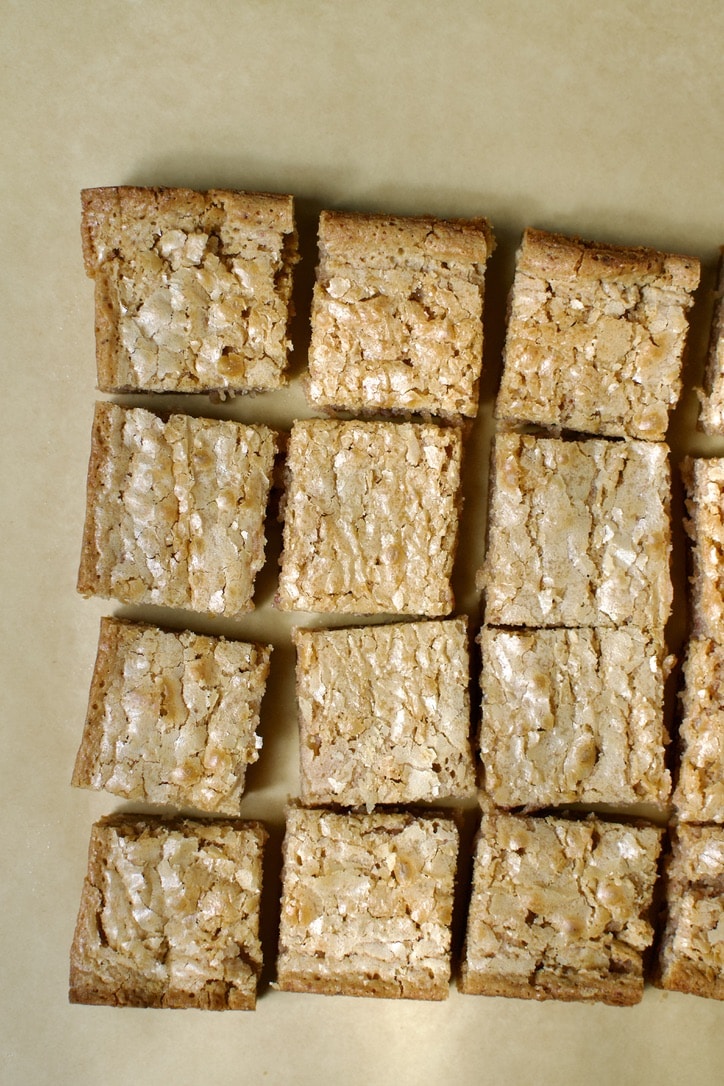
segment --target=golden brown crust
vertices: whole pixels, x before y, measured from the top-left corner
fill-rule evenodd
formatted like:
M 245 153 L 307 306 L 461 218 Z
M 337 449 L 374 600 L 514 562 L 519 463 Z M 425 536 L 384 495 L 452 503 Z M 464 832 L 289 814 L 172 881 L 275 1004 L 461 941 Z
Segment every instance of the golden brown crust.
M 292 197 L 217 190 L 199 192 L 187 189 L 121 187 L 83 190 L 81 232 L 86 273 L 95 280 L 98 387 L 103 391 L 199 392 L 221 390 L 244 392 L 283 385 L 289 344 L 287 333 L 291 302 L 291 274 L 298 257 Z
M 295 230 L 293 198 L 288 195 L 211 189 L 205 192 L 183 188 L 117 186 L 81 190 L 81 235 L 84 260 L 87 274 L 92 277 L 97 269 L 114 255 L 109 241 L 116 240 L 123 252 L 124 238 L 121 225 L 171 215 L 176 216 L 185 227 L 193 227 L 206 212 L 212 223 L 232 237 L 232 228 L 245 224 L 288 235 Z M 228 216 L 232 223 L 224 225 Z
M 482 658 L 481 681 L 483 695 L 480 746 L 487 793 L 499 807 L 535 809 L 578 803 L 587 805 L 604 804 L 623 810 L 646 802 L 667 814 L 671 782 L 665 762 L 664 682 L 667 669 L 663 633 L 652 636 L 632 626 L 611 629 L 544 629 L 519 631 L 484 628 L 479 636 Z
M 691 621 L 693 636 L 707 637 L 724 644 L 724 562 L 722 558 L 724 551 L 724 457 L 686 458 L 682 465 L 682 478 L 685 486 L 687 517 L 684 524 L 692 543 L 691 551 L 692 569 L 690 584 Z
M 637 1004 L 644 994 L 643 957 L 654 937 L 649 917 L 656 877 L 662 830 L 652 826 L 612 823 L 591 817 L 580 821 L 551 816 L 543 818 L 497 813 L 491 807 L 484 816 L 477 841 L 464 958 L 460 981 L 462 993 L 513 996 L 518 998 L 598 1001 L 615 1005 Z
M 613 1006 L 631 1006 L 639 1003 L 643 995 L 643 980 L 638 976 L 613 976 L 592 981 L 584 977 L 552 977 L 542 973 L 532 983 L 527 979 L 518 979 L 494 975 L 482 977 L 471 974 L 463 963 L 458 987 L 462 994 L 493 996 L 541 1001 L 554 1000 L 565 1002 L 599 1002 Z
M 671 578 L 670 472 L 668 448 L 660 442 L 590 440 L 576 441 L 499 432 L 494 445 L 491 476 L 488 551 L 476 583 L 485 591 L 486 621 L 491 625 L 538 627 L 549 626 L 620 626 L 628 624 L 652 631 L 661 630 L 669 617 L 673 594 Z
M 724 1001 L 724 840 L 724 828 L 720 825 L 699 826 L 679 824 L 672 833 L 671 850 L 667 859 L 664 877 L 666 909 L 666 922 L 659 950 L 658 971 L 653 980 L 658 987 Z
M 452 420 L 476 415 L 483 350 L 483 308 L 485 263 L 494 244 L 488 223 L 483 219 L 450 221 L 323 212 L 319 232 L 320 255 L 311 313 L 312 335 L 306 393 L 309 402 L 324 409 L 346 410 L 362 416 L 373 413 L 437 416 Z
M 300 792 L 303 803 L 373 808 L 377 804 L 408 804 L 475 796 L 475 770 L 470 741 L 469 663 L 466 618 L 426 622 L 389 623 L 349 629 L 293 629 L 292 636 L 297 652 L 296 676 L 300 747 Z
M 88 865 L 70 957 L 70 1002 L 95 1005 L 211 1009 L 253 1009 L 262 961 L 259 937 L 259 905 L 262 875 L 262 853 L 267 835 L 262 823 L 236 820 L 217 822 L 116 815 L 95 823 L 91 834 Z
M 699 392 L 701 404 L 699 424 L 704 432 L 711 435 L 719 435 L 724 433 L 724 245 L 720 250 L 714 304 L 705 372 L 705 389 Z
M 145 410 L 100 401 L 95 408 L 87 486 L 87 508 L 78 581 L 79 593 L 113 598 L 125 603 L 149 603 L 217 614 L 236 614 L 253 609 L 253 582 L 264 561 L 264 523 L 278 436 L 267 427 L 174 414 L 165 419 Z
M 680 761 L 678 779 L 673 799 L 679 821 L 724 824 L 724 645 L 707 638 L 691 638 L 687 646 L 683 670 L 684 684 L 681 694 L 682 714 L 679 730 Z
M 566 429 L 587 434 L 658 441 L 664 439 L 670 413 L 681 392 L 681 366 L 688 328 L 686 315 L 699 279 L 700 263 L 693 258 L 646 249 L 596 244 L 530 229 L 524 232 L 511 295 L 502 380 L 496 402 L 496 417 L 510 424 L 528 423 L 552 429 Z
M 282 901 L 276 986 L 283 990 L 362 996 L 437 1000 L 447 998 L 450 976 L 450 929 L 459 838 L 454 820 L 442 812 L 339 813 L 295 807 L 289 810 L 285 837 Z
M 628 247 L 589 241 L 528 227 L 524 232 L 518 266 L 520 270 L 548 280 L 589 280 L 597 282 L 608 277 L 624 284 L 643 284 L 649 279 L 655 280 L 659 286 L 694 291 L 698 285 L 700 277 L 700 263 L 697 258 L 658 251 L 648 247 Z
M 248 766 L 257 761 L 262 741 L 257 734 L 261 701 L 269 669 L 270 647 L 180 631 L 166 631 L 152 625 L 103 617 L 85 724 L 72 779 L 73 786 L 105 790 L 129 800 L 188 807 L 212 814 L 238 816 Z
M 443 220 L 429 216 L 409 217 L 324 211 L 320 215 L 319 236 L 323 267 L 326 260 L 341 260 L 352 265 L 383 267 L 399 265 L 402 256 L 405 262 L 418 262 L 422 268 L 426 262 L 450 264 L 481 281 L 485 264 L 494 248 L 493 232 L 488 221 L 481 217 L 469 219 Z
M 459 429 L 427 423 L 347 422 L 314 419 L 294 423 L 286 456 L 289 479 L 285 500 L 283 548 L 277 605 L 282 609 L 355 614 L 404 614 L 436 617 L 450 614 L 454 604 L 450 581 L 457 541 L 463 437 Z

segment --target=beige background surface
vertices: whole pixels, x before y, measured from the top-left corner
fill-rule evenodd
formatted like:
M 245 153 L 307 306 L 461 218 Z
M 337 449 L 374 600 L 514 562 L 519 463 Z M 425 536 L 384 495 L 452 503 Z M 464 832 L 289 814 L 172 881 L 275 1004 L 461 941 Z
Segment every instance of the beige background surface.
M 121 611 L 109 602 L 83 600 L 74 593 L 94 392 L 92 288 L 81 267 L 78 191 L 85 186 L 126 183 L 179 184 L 288 191 L 297 195 L 306 263 L 298 294 L 303 309 L 313 275 L 315 218 L 321 207 L 489 216 L 499 243 L 490 270 L 484 407 L 470 442 L 462 542 L 456 577 L 460 609 L 476 615 L 471 576 L 482 552 L 485 462 L 507 290 L 519 233 L 528 223 L 610 241 L 669 247 L 702 257 L 706 276 L 694 320 L 687 392 L 673 432 L 674 456 L 709 447 L 693 430 L 715 257 L 724 236 L 724 207 L 721 110 L 724 7 L 718 2 L 459 2 L 174 2 L 4 0 L 0 5 L 1 214 L 2 472 L 2 809 L 0 1081 L 11 1084 L 232 1083 L 451 1083 L 707 1083 L 720 1081 L 724 1055 L 724 1004 L 648 990 L 641 1006 L 625 1010 L 461 997 L 433 1005 L 286 995 L 265 989 L 255 1015 L 70 1008 L 67 1002 L 67 963 L 92 819 L 119 807 L 113 797 L 71 790 L 69 780 L 84 716 L 100 615 Z M 272 958 L 280 828 L 285 797 L 296 791 L 296 755 L 288 622 L 272 610 L 276 535 L 255 614 L 232 630 L 240 636 L 270 638 L 276 648 L 263 725 L 266 745 L 243 810 L 272 824 L 265 951 Z M 295 383 L 288 393 L 226 404 L 215 413 L 287 424 L 306 408 Z M 297 366 L 303 362 L 307 330 L 299 321 Z

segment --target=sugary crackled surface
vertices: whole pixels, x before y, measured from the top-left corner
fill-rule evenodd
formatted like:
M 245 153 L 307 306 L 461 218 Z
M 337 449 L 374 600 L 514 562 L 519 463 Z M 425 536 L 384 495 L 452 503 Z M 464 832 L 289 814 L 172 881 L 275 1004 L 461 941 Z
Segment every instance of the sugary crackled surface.
M 199 635 L 187 631 L 169 632 L 150 626 L 103 617 L 84 733 L 72 777 L 75 786 L 106 790 L 125 799 L 188 807 L 211 813 L 238 815 L 247 766 L 257 761 L 262 740 L 257 734 L 261 701 L 269 672 L 270 647 Z
M 673 836 L 672 849 L 667 866 L 666 887 L 667 921 L 661 947 L 657 984 L 661 987 L 724 1000 L 724 828 L 720 826 L 699 826 L 679 825 Z
M 670 472 L 667 446 L 662 443 L 592 439 L 576 442 L 499 432 L 496 439 L 492 462 L 488 552 L 477 585 L 485 591 L 486 621 L 490 625 L 531 626 L 599 626 L 632 624 L 644 629 L 658 629 L 664 626 L 671 608 L 672 592 L 670 569 Z
M 496 406 L 497 418 L 595 434 L 661 440 L 667 431 L 669 413 L 680 395 L 682 354 L 688 328 L 686 315 L 701 273 L 697 259 L 640 248 L 628 249 L 600 245 L 528 229 L 522 239 L 512 292 L 502 380 Z
M 716 435 L 724 434 L 724 247 L 721 248 L 718 276 L 717 291 L 715 300 L 705 378 L 705 388 L 700 394 L 701 401 L 700 424 L 705 433 Z
M 287 336 L 292 268 L 298 257 L 292 197 L 213 190 L 205 193 L 182 189 L 120 187 L 84 190 L 82 197 L 82 238 L 86 270 L 96 283 L 96 345 L 99 388 L 104 391 L 136 390 L 194 392 L 223 389 L 242 391 L 282 386 L 290 344 Z
M 532 631 L 512 631 L 484 628 L 481 632 L 483 710 L 479 746 L 485 773 L 485 790 L 498 807 L 544 807 L 576 802 L 625 806 L 643 802 L 664 806 L 669 798 L 671 783 L 664 756 L 666 736 L 663 717 L 665 660 L 663 640 L 632 627 L 617 629 L 547 629 Z
M 427 412 L 447 417 L 476 415 L 483 343 L 482 311 L 485 264 L 494 245 L 489 225 L 482 219 L 447 222 L 430 218 L 409 219 L 322 212 L 319 229 L 320 260 L 312 307 L 312 334 L 307 395 L 313 405 L 363 411 Z
M 264 521 L 276 449 L 276 434 L 266 427 L 173 414 L 166 421 L 147 411 L 104 402 L 96 404 L 88 482 L 88 504 L 78 585 L 81 594 L 108 596 L 125 603 L 149 603 L 229 616 L 252 609 L 255 576 L 264 563 Z
M 650 946 L 654 932 L 647 916 L 652 899 L 661 831 L 653 827 L 608 823 L 592 818 L 580 821 L 489 813 L 483 821 L 475 852 L 473 883 L 461 984 L 463 992 L 540 999 L 589 1000 L 620 1004 L 638 1003 L 643 993 L 642 952 Z
M 287 456 L 288 479 L 278 604 L 282 609 L 366 614 L 389 613 L 437 616 L 449 614 L 454 604 L 450 581 L 457 539 L 462 442 L 460 429 L 425 423 L 410 423 L 310 420 L 293 424 Z
M 452 819 L 436 814 L 388 813 L 354 814 L 295 808 L 289 810 L 284 847 L 284 867 L 277 981 L 279 989 L 337 994 L 433 999 L 447 998 L 450 976 L 450 929 L 459 835 Z
M 302 802 L 349 806 L 425 802 L 442 797 L 463 797 L 475 795 L 475 772 L 470 741 L 469 661 L 466 619 L 454 619 L 334 630 L 295 629 L 297 694 L 300 741 L 301 793 Z
M 690 594 L 692 629 L 695 636 L 708 637 L 724 643 L 724 458 L 698 459 L 687 459 L 682 467 L 687 493 L 687 518 L 685 525 L 692 542 L 693 569 Z
M 707 638 L 692 638 L 688 644 L 684 667 L 684 686 L 682 692 L 682 717 L 679 730 L 680 754 L 679 774 L 674 796 L 674 802 L 679 819 L 684 821 L 724 823 L 724 646 Z
M 96 824 L 92 831 L 88 867 L 71 954 L 70 993 L 71 1002 L 155 1007 L 221 1009 L 253 1009 L 262 959 L 259 937 L 259 905 L 262 876 L 262 853 L 267 833 L 259 823 L 178 821 L 117 816 Z

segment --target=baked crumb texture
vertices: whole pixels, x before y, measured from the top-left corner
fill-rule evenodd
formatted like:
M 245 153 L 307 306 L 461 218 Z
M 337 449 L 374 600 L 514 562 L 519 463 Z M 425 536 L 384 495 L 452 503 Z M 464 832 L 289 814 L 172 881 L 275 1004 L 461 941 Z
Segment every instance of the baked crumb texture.
M 298 258 L 292 196 L 220 191 L 199 192 L 177 188 L 113 187 L 82 191 L 82 241 L 86 272 L 95 282 L 96 348 L 99 390 L 108 392 L 139 391 L 194 393 L 221 390 L 241 392 L 279 388 L 284 382 L 290 343 L 287 336 L 293 267 Z
M 682 472 L 687 492 L 687 517 L 685 525 L 691 540 L 692 573 L 690 587 L 691 623 L 693 636 L 710 638 L 724 643 L 724 458 L 690 458 L 684 461 Z
M 642 1000 L 644 982 L 643 955 L 652 943 L 653 929 L 649 919 L 662 831 L 655 827 L 604 822 L 593 817 L 578 821 L 555 817 L 535 818 L 489 811 L 483 819 L 475 850 L 473 880 L 463 965 L 459 984 L 462 993 L 631 1005 Z
M 126 604 L 153 604 L 230 617 L 253 609 L 254 578 L 264 563 L 265 536 L 264 524 L 277 444 L 276 434 L 266 427 L 173 414 L 164 419 L 141 408 L 126 408 L 105 401 L 96 404 L 88 478 L 87 510 L 78 583 L 81 595 L 110 597 Z
M 557 626 L 583 627 L 635 625 L 642 629 L 663 630 L 672 604 L 669 453 L 664 443 L 594 439 L 574 441 L 501 432 L 496 436 L 493 454 L 487 555 L 476 582 L 485 594 L 485 615 L 488 625 L 539 627 Z
M 678 779 L 674 794 L 674 803 L 679 821 L 724 824 L 724 645 L 707 638 L 693 638 L 688 641 L 683 671 L 682 716 L 679 730 L 680 760 Z
M 672 785 L 665 764 L 665 745 L 668 741 L 663 718 L 665 668 L 663 639 L 630 626 L 617 629 L 548 629 L 519 631 L 484 628 L 480 635 L 483 695 L 480 751 L 485 770 L 485 790 L 496 805 L 503 808 L 545 808 L 571 803 L 608 804 L 622 809 L 642 803 L 655 805 L 665 813 Z
M 300 742 L 301 798 L 304 803 L 373 808 L 376 804 L 412 804 L 440 799 L 473 797 L 477 790 L 470 738 L 469 657 L 466 618 L 437 621 L 396 623 L 335 630 L 297 628 L 292 632 L 297 654 L 296 678 Z
M 306 391 L 310 403 L 318 407 L 347 410 L 360 414 L 375 411 L 431 414 L 451 418 L 476 415 L 483 346 L 483 303 L 485 264 L 494 246 L 490 225 L 483 219 L 447 221 L 431 218 L 405 218 L 322 212 L 319 225 L 319 262 L 312 309 L 312 335 Z
M 705 373 L 705 389 L 700 392 L 701 408 L 699 422 L 701 428 L 706 434 L 717 435 L 724 434 L 724 245 L 720 251 L 720 256 L 708 355 Z
M 722 1000 L 724 996 L 724 827 L 716 825 L 698 826 L 680 824 L 673 832 L 672 849 L 667 861 L 666 882 L 667 916 L 659 957 L 659 972 L 654 981 L 661 988 Z
M 457 541 L 462 447 L 461 430 L 429 423 L 313 420 L 296 422 L 292 427 L 287 456 L 288 485 L 285 500 L 283 543 L 277 605 L 284 610 L 373 614 L 403 614 L 442 617 L 452 612 L 454 600 L 450 582 Z
M 247 767 L 257 761 L 262 742 L 257 732 L 261 702 L 269 670 L 271 647 L 190 633 L 164 631 L 154 626 L 103 617 L 85 725 L 72 779 L 73 786 L 105 790 L 128 800 L 195 808 L 202 812 L 238 816 Z
M 116 816 L 98 822 L 92 829 L 88 866 L 71 953 L 70 1001 L 74 1003 L 169 1008 L 254 1009 L 262 957 L 259 935 L 259 906 L 262 878 L 262 853 L 267 834 L 260 823 L 236 821 L 221 822 Z
M 670 412 L 680 396 L 682 356 L 688 328 L 686 316 L 701 274 L 697 259 L 640 248 L 616 248 L 528 228 L 523 235 L 512 290 L 502 378 L 495 414 L 504 423 L 530 423 L 549 428 L 562 428 L 588 434 L 658 440 L 665 438 Z
M 422 814 L 404 812 L 359 814 L 292 808 L 288 812 L 285 839 L 277 987 L 287 991 L 434 1000 L 447 998 L 451 972 L 450 929 L 459 841 L 455 822 L 441 812 Z

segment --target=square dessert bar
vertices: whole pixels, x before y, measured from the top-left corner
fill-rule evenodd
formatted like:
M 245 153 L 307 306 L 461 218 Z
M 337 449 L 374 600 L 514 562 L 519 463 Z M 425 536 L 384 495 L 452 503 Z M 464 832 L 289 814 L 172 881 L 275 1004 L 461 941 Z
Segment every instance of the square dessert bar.
M 496 439 L 492 458 L 487 556 L 476 583 L 485 591 L 486 624 L 514 626 L 617 626 L 632 624 L 644 629 L 659 629 L 665 625 L 672 603 L 670 501 L 670 472 L 667 447 L 662 443 L 597 439 L 574 441 L 500 432 Z
M 492 812 L 484 817 L 476 845 L 464 959 L 459 983 L 462 993 L 544 1000 L 551 999 L 630 1005 L 641 1001 L 644 985 L 643 955 L 653 941 L 653 929 L 649 919 L 662 831 L 656 827 L 605 822 L 590 816 L 582 822 L 553 817 L 539 818 Z
M 314 406 L 362 412 L 378 411 L 433 414 L 449 418 L 476 415 L 483 346 L 482 320 L 485 264 L 495 244 L 486 219 L 445 221 L 428 217 L 409 218 L 323 212 L 319 223 L 319 261 L 311 318 L 312 330 L 307 396 Z
M 614 628 L 550 629 L 516 631 L 485 628 L 480 633 L 482 656 L 481 684 L 483 694 L 480 751 L 485 777 L 485 790 L 497 807 L 539 808 L 573 803 L 613 805 L 620 808 L 647 802 L 664 810 L 670 797 L 671 781 L 665 765 L 664 687 L 665 669 L 663 637 L 631 627 Z
M 592 243 L 528 228 L 523 235 L 512 291 L 502 377 L 495 413 L 502 420 L 573 430 L 588 434 L 662 440 L 667 430 L 669 414 L 680 396 L 682 356 L 688 327 L 686 315 L 700 278 L 700 265 L 696 259 L 643 248 L 627 248 Z
M 215 822 L 119 815 L 97 822 L 92 829 L 88 865 L 70 957 L 70 999 L 72 1003 L 142 1007 L 252 1010 L 255 1006 L 258 979 L 262 964 L 259 924 L 263 848 L 268 834 L 260 823 L 236 821 Z
M 78 585 L 81 595 L 110 597 L 127 604 L 153 604 L 229 616 L 253 609 L 254 578 L 264 562 L 265 537 L 264 525 L 278 436 L 267 427 L 174 414 L 164 419 L 143 409 L 102 402 L 96 405 L 88 473 L 87 508 Z
M 292 632 L 297 654 L 296 680 L 300 739 L 301 796 L 303 803 L 373 807 L 377 804 L 404 804 L 476 795 L 476 777 L 470 739 L 469 661 L 467 619 L 459 618 L 449 620 L 383 624 L 350 629 L 296 629 Z
M 288 448 L 283 547 L 277 603 L 280 609 L 365 614 L 407 614 L 437 617 L 449 614 L 455 604 L 450 582 L 457 540 L 462 451 L 461 430 L 429 423 L 310 420 L 294 423 Z
M 701 394 L 701 409 L 699 421 L 702 430 L 708 434 L 717 435 L 724 434 L 724 245 L 720 251 L 717 286 L 715 298 L 705 376 L 705 388 Z
M 682 693 L 682 718 L 679 730 L 680 756 L 679 775 L 674 794 L 674 802 L 679 821 L 724 823 L 724 645 L 706 638 L 692 638 L 688 644 L 683 670 L 684 682 Z
M 261 703 L 269 670 L 271 647 L 194 634 L 189 631 L 171 632 L 149 625 L 103 617 L 83 736 L 71 782 L 74 786 L 107 791 L 129 800 L 196 808 L 204 812 L 238 816 L 247 767 L 258 760 L 261 740 L 257 733 Z
M 455 821 L 441 813 L 415 814 L 410 812 L 360 814 L 293 808 L 288 813 L 284 852 L 277 988 L 288 991 L 379 997 L 442 1000 L 448 996 L 451 967 L 451 922 L 459 840 Z
M 654 981 L 658 987 L 716 999 L 724 1001 L 724 836 L 724 827 L 679 824 L 672 834 L 672 848 L 667 860 L 665 876 L 666 922 L 659 953 L 659 968 Z
M 687 493 L 686 505 L 688 516 L 685 526 L 692 542 L 692 571 L 690 589 L 692 631 L 698 637 L 709 637 L 724 644 L 724 458 L 690 458 L 684 461 L 682 472 Z
M 218 190 L 200 192 L 179 188 L 116 187 L 82 191 L 82 242 L 86 272 L 95 282 L 97 385 L 103 391 L 199 392 L 225 390 L 242 392 L 276 388 L 285 383 L 292 270 L 298 256 L 292 197 Z

